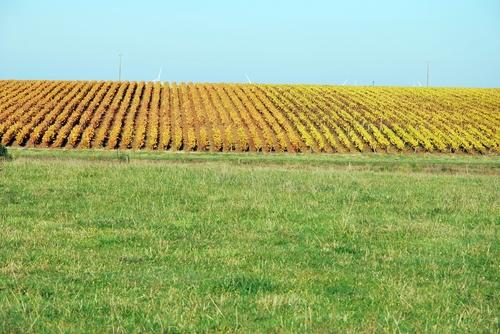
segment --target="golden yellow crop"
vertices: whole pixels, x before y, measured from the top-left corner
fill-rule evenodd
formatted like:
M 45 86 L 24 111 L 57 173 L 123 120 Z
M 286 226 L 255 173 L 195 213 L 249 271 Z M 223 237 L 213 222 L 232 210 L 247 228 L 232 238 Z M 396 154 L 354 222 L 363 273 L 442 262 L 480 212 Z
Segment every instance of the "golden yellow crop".
M 0 80 L 0 140 L 2 144 L 35 147 L 51 147 L 167 150 L 313 152 L 387 152 L 500 153 L 500 89 L 356 87 L 308 85 L 200 84 L 170 84 L 135 82 L 33 81 Z

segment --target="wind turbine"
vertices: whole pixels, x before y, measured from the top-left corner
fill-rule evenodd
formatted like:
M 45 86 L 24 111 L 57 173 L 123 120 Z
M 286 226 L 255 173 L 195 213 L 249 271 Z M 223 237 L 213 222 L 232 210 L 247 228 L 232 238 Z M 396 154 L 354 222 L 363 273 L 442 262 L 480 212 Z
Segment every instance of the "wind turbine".
M 248 83 L 251 84 L 252 84 L 252 82 L 247 74 L 245 72 L 245 76 L 246 78 Z
M 121 81 L 122 65 L 122 58 L 123 54 L 120 53 L 118 56 L 119 56 L 119 69 L 118 80 Z
M 156 79 L 152 80 L 152 82 L 159 82 L 161 77 L 162 71 L 162 67 L 164 66 L 161 66 L 159 71 L 158 76 Z

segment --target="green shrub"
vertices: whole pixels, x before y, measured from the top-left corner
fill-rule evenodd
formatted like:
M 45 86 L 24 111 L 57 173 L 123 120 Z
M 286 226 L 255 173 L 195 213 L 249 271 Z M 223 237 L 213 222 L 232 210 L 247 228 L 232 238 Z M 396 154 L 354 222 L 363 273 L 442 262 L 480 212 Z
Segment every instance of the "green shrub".
M 0 144 L 0 159 L 11 160 L 12 158 L 7 149 L 4 145 Z

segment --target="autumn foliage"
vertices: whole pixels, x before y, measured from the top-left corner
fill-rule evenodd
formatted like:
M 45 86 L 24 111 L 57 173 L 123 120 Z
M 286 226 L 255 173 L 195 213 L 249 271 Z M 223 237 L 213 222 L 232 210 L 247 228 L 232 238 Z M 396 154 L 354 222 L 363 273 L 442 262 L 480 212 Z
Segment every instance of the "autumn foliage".
M 34 147 L 47 147 L 211 151 L 319 152 L 387 152 L 500 153 L 500 89 L 418 88 L 354 87 L 295 85 L 216 84 L 74 81 L 22 81 L 2 80 L 0 84 L 0 144 Z

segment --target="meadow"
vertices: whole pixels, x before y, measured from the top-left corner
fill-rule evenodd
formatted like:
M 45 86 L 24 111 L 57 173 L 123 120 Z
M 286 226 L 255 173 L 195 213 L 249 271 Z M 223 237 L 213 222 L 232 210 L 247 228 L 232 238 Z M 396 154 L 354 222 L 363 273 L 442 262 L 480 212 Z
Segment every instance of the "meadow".
M 9 149 L 14 160 L 0 162 L 0 333 L 99 332 L 248 332 L 348 332 L 352 333 L 395 332 L 483 333 L 499 331 L 500 265 L 499 219 L 500 160 L 499 156 L 402 154 L 357 154 L 317 155 L 193 153 L 19 149 Z

